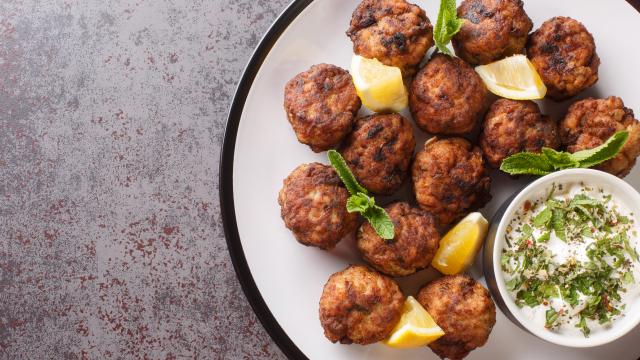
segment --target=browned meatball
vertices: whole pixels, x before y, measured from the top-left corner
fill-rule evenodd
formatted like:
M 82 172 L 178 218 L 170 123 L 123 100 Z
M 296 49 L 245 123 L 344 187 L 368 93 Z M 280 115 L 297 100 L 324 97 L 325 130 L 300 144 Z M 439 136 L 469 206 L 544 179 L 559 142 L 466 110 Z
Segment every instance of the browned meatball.
M 346 201 L 350 195 L 332 167 L 318 163 L 299 165 L 284 181 L 284 187 L 279 191 L 278 202 L 281 207 L 281 215 L 287 227 L 291 230 L 298 241 L 305 245 L 318 247 L 324 249 L 331 249 L 345 236 L 355 230 L 357 226 L 357 214 L 346 212 Z
M 539 153 L 543 147 L 558 149 L 560 145 L 559 131 L 557 123 L 548 116 L 542 115 L 537 104 L 531 101 L 520 101 L 505 99 L 498 99 L 491 107 L 485 118 L 483 125 L 483 130 L 480 136 L 480 145 L 489 164 L 498 169 L 505 158 L 516 153 L 526 151 Z
M 402 0 L 363 0 L 354 11 L 347 34 L 353 42 L 353 52 L 366 58 L 374 58 L 386 65 L 398 67 L 406 77 L 414 74 L 417 66 L 430 48 L 434 45 L 433 36 L 433 28 L 424 10 L 417 6 Z
M 496 321 L 496 311 L 495 306 L 487 290 L 475 280 L 466 275 L 444 276 L 428 284 L 421 289 L 417 297 L 418 302 L 423 306 L 445 333 L 445 335 L 428 345 L 437 355 L 444 359 L 459 360 L 464 358 L 473 350 L 482 346 L 486 343 Z
M 415 146 L 415 141 L 412 127 L 408 120 L 398 114 L 378 114 L 358 119 L 354 131 L 349 135 L 341 152 L 343 156 L 359 182 L 367 189 L 373 193 L 391 195 L 400 187 L 408 175 L 408 170 Z
M 530 37 L 527 46 L 527 55 L 539 73 L 548 90 L 547 97 L 558 101 L 572 97 L 596 83 L 598 79 L 598 68 L 600 63 L 593 37 L 581 23 L 569 17 L 555 17 L 543 23 Z
M 571 153 L 593 148 L 602 144 L 616 132 L 625 130 L 629 132 L 629 137 L 626 143 L 616 157 L 597 166 L 597 168 L 622 178 L 629 174 L 636 162 L 636 158 L 640 155 L 640 122 L 635 118 L 632 110 L 625 107 L 623 101 L 617 97 L 611 97 L 604 99 L 595 99 L 591 98 L 576 102 L 570 107 L 566 116 L 560 126 L 560 132 L 563 143 Z
M 399 287 L 394 280 L 380 274 L 365 266 L 351 265 L 346 269 L 332 275 L 325 285 L 320 301 L 319 316 L 326 337 L 332 342 L 339 342 L 345 344 L 353 343 L 362 345 L 371 344 L 385 339 L 390 333 L 400 318 L 404 297 Z
M 314 152 L 320 152 L 337 147 L 352 129 L 356 116 L 361 104 L 351 77 L 347 71 L 334 65 L 322 64 L 313 66 L 308 70 L 297 75 L 286 84 L 284 94 L 284 106 L 289 121 L 300 143 L 309 145 Z
M 413 184 L 417 201 L 422 208 L 436 216 L 442 226 L 448 225 L 461 218 L 469 212 L 482 207 L 491 199 L 490 191 L 491 179 L 485 165 L 481 150 L 462 138 L 455 138 L 441 139 L 433 138 L 425 143 L 424 149 L 417 153 L 412 169 Z
M 485 109 L 488 99 L 488 90 L 479 76 L 467 63 L 460 59 L 437 53 L 416 76 L 410 88 L 409 101 L 411 112 L 418 126 L 425 131 L 434 134 L 463 134 L 471 132 L 476 126 L 477 120 Z
M 367 222 L 362 224 L 357 234 L 357 245 L 365 260 L 378 270 L 392 276 L 406 276 L 414 273 L 429 266 L 438 248 L 440 239 L 434 219 L 430 214 L 420 209 L 411 207 L 408 203 L 398 202 L 384 208 L 394 223 L 395 231 L 395 236 L 393 240 L 385 240 L 378 236 L 372 226 Z
M 466 19 L 461 29 L 454 37 L 452 41 L 456 54 L 467 62 L 474 65 L 490 63 L 511 55 L 524 53 L 527 37 L 533 26 L 532 21 L 525 12 L 522 0 L 464 0 L 458 8 L 457 13 L 459 18 Z

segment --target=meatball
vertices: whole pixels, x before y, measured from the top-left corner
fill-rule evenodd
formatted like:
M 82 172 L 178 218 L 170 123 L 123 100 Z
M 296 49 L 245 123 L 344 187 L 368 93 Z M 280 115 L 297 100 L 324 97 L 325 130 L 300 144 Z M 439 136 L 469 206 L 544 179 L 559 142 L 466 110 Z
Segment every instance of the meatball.
M 443 330 L 445 335 L 428 345 L 437 355 L 444 359 L 459 360 L 464 358 L 473 350 L 482 346 L 486 343 L 496 321 L 496 311 L 495 306 L 487 290 L 479 283 L 467 275 L 454 275 L 441 278 L 430 283 L 423 287 L 416 298 Z
M 420 209 L 411 207 L 408 203 L 399 202 L 389 205 L 385 209 L 395 226 L 395 236 L 393 240 L 387 241 L 378 236 L 372 226 L 367 222 L 362 224 L 357 234 L 357 245 L 365 260 L 380 272 L 393 276 L 406 276 L 414 273 L 429 266 L 438 248 L 440 239 L 434 219 L 430 214 Z
M 485 118 L 483 125 L 483 130 L 480 136 L 480 145 L 489 165 L 498 169 L 505 158 L 516 153 L 525 151 L 539 153 L 543 147 L 558 149 L 560 145 L 559 131 L 557 123 L 548 116 L 542 115 L 537 104 L 531 101 L 518 101 L 506 99 L 498 99 L 491 107 Z
M 417 124 L 422 130 L 434 134 L 463 134 L 471 132 L 476 126 L 477 120 L 486 108 L 489 94 L 485 85 L 474 69 L 461 59 L 437 53 L 416 76 L 410 88 L 409 101 L 411 112 Z
M 284 181 L 284 187 L 279 191 L 278 202 L 281 208 L 281 215 L 287 228 L 291 230 L 298 241 L 305 245 L 318 247 L 324 249 L 332 249 L 343 237 L 356 230 L 358 218 L 356 213 L 349 213 L 346 209 L 346 202 L 350 195 L 335 171 L 332 167 L 318 163 L 299 165 Z
M 363 345 L 375 343 L 386 338 L 400 319 L 404 297 L 399 287 L 395 281 L 365 266 L 352 265 L 344 270 L 332 275 L 326 283 L 320 300 L 319 317 L 326 337 L 332 342 L 339 342 L 345 344 L 355 343 Z
M 463 138 L 453 138 L 441 139 L 433 138 L 426 142 L 424 148 L 417 154 L 412 167 L 413 184 L 417 202 L 423 209 L 433 214 L 442 226 L 448 225 L 461 218 L 469 212 L 482 207 L 491 199 L 490 190 L 491 180 L 479 147 L 473 145 Z
M 604 99 L 596 99 L 590 98 L 576 102 L 570 107 L 566 116 L 560 124 L 560 133 L 562 141 L 570 153 L 593 148 L 602 144 L 616 132 L 625 130 L 629 132 L 629 138 L 617 156 L 597 166 L 597 168 L 622 178 L 629 174 L 636 162 L 636 158 L 640 155 L 640 122 L 635 118 L 632 110 L 625 107 L 623 101 L 617 97 L 611 97 Z
M 428 50 L 434 45 L 433 36 L 433 27 L 424 10 L 417 6 L 402 0 L 363 0 L 354 11 L 347 34 L 353 42 L 353 52 L 366 58 L 374 58 L 386 65 L 400 68 L 404 76 L 410 76 L 415 74 L 416 68 L 424 57 Z
M 559 101 L 572 97 L 596 83 L 598 79 L 598 68 L 600 63 L 593 37 L 581 23 L 569 17 L 555 17 L 543 23 L 530 37 L 527 46 L 527 55 L 537 70 L 548 90 L 547 97 Z
M 490 63 L 508 56 L 524 53 L 527 37 L 533 26 L 532 21 L 525 12 L 522 0 L 464 0 L 458 8 L 457 13 L 459 18 L 466 19 L 460 30 L 454 37 L 452 41 L 456 54 L 467 62 L 474 65 Z
M 365 188 L 374 193 L 388 195 L 393 194 L 402 184 L 407 177 L 409 167 L 415 146 L 415 141 L 412 127 L 408 120 L 397 114 L 378 114 L 358 119 L 353 132 L 349 135 L 341 152 L 357 179 Z
M 352 129 L 357 112 L 361 106 L 361 102 L 358 96 L 350 74 L 345 70 L 336 66 L 327 64 L 321 64 L 313 66 L 308 70 L 297 75 L 286 84 L 284 94 L 284 106 L 289 121 L 299 141 L 304 144 L 309 145 L 314 152 L 320 152 L 337 147 Z

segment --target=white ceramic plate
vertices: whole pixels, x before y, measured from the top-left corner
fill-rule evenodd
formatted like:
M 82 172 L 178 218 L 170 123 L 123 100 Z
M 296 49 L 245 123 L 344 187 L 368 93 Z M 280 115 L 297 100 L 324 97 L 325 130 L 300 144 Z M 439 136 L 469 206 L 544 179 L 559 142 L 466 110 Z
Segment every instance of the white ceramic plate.
M 283 87 L 290 78 L 314 64 L 325 62 L 348 68 L 352 54 L 351 43 L 345 34 L 352 12 L 358 4 L 358 0 L 297 0 L 285 11 L 264 38 L 250 62 L 239 86 L 230 114 L 223 148 L 220 172 L 220 192 L 225 230 L 232 259 L 245 293 L 266 329 L 290 359 L 438 359 L 429 349 L 395 350 L 377 344 L 368 346 L 330 344 L 324 337 L 318 318 L 318 304 L 324 283 L 332 273 L 344 269 L 348 263 L 362 263 L 352 239 L 344 239 L 335 250 L 328 252 L 298 244 L 281 219 L 276 197 L 284 178 L 299 164 L 316 161 L 327 163 L 325 154 L 315 154 L 297 141 L 283 111 Z M 640 25 L 640 14 L 625 0 L 525 0 L 525 9 L 534 22 L 534 29 L 547 19 L 559 15 L 570 16 L 583 22 L 594 36 L 601 61 L 599 83 L 578 98 L 616 95 L 622 97 L 626 105 L 640 113 L 640 42 L 637 38 Z M 570 349 L 546 343 L 516 327 L 498 311 L 497 322 L 487 344 L 471 353 L 467 359 L 637 359 L 640 354 L 640 327 L 614 343 L 592 349 Z M 506 198 L 533 179 L 513 180 L 495 173 L 492 188 L 493 200 L 482 211 L 488 219 Z M 433 270 L 426 270 L 399 281 L 406 295 L 415 294 L 419 287 L 439 275 Z M 560 120 L 570 102 L 560 103 L 541 103 L 543 111 Z M 439 0 L 419 0 L 414 2 L 425 9 L 433 24 L 436 19 Z M 625 180 L 640 189 L 640 165 Z M 479 260 L 470 273 L 482 281 Z M 427 137 L 417 130 L 419 148 Z M 404 196 L 409 194 L 407 186 Z

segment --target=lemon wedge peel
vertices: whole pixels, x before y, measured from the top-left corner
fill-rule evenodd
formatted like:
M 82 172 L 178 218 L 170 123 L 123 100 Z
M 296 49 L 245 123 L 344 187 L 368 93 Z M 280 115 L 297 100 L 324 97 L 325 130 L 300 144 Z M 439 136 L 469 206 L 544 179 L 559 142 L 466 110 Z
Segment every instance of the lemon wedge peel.
M 350 70 L 357 93 L 365 107 L 375 112 L 399 112 L 408 106 L 408 94 L 403 82 L 402 74 L 399 68 L 385 65 L 374 59 L 367 59 L 358 55 L 354 55 L 351 62 L 351 68 Z
M 479 212 L 475 212 L 468 215 L 451 229 L 442 239 L 438 250 L 432 261 L 432 266 L 440 272 L 446 275 L 451 275 L 458 274 L 465 271 L 473 262 L 477 253 L 482 246 L 486 237 L 488 229 L 488 221 Z
M 478 66 L 475 69 L 487 87 L 489 91 L 499 96 L 510 99 L 517 100 L 529 100 L 542 99 L 546 95 L 547 89 L 537 71 L 533 65 L 525 55 L 516 55 L 485 65 Z
M 409 296 L 404 303 L 401 318 L 388 339 L 383 342 L 386 345 L 394 348 L 403 349 L 422 347 L 436 340 L 445 334 L 443 330 L 438 326 L 430 315 L 415 298 Z

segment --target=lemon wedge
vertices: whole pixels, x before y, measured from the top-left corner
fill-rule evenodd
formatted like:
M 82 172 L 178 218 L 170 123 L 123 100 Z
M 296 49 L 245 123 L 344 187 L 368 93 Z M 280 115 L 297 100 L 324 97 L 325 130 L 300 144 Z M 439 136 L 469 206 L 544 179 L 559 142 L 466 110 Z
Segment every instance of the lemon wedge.
M 392 332 L 390 337 L 384 341 L 385 345 L 396 348 L 415 348 L 424 346 L 436 340 L 445 334 L 443 330 L 438 326 L 429 314 L 414 297 L 409 296 L 404 303 L 401 319 Z
M 492 63 L 476 67 L 475 69 L 491 92 L 502 97 L 515 100 L 525 100 L 542 99 L 546 94 L 547 90 L 540 76 L 533 65 L 525 55 L 515 55 Z
M 476 254 L 482 245 L 486 236 L 488 228 L 488 222 L 479 212 L 475 212 L 468 215 L 450 230 L 442 239 L 438 250 L 432 261 L 432 266 L 442 273 L 448 275 L 452 275 L 460 273 L 464 271 L 472 264 Z
M 354 55 L 351 64 L 351 73 L 357 93 L 365 107 L 375 112 L 382 112 L 389 111 L 398 112 L 407 107 L 408 101 L 407 91 L 404 85 L 402 75 L 399 68 L 385 65 L 374 59 L 367 59 L 358 55 Z

